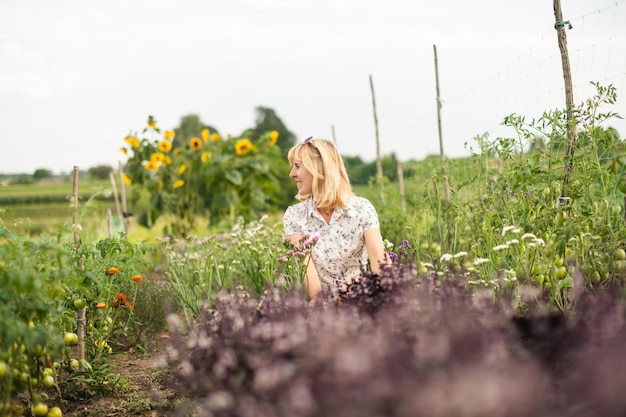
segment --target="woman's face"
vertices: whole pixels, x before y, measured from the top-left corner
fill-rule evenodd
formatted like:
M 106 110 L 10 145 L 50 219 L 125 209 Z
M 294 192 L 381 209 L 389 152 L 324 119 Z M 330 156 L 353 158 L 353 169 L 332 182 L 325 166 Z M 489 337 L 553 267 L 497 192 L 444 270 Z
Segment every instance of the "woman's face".
M 291 170 L 289 176 L 295 180 L 298 190 L 300 195 L 310 195 L 312 192 L 312 185 L 313 177 L 311 173 L 304 167 L 301 161 L 295 160 Z

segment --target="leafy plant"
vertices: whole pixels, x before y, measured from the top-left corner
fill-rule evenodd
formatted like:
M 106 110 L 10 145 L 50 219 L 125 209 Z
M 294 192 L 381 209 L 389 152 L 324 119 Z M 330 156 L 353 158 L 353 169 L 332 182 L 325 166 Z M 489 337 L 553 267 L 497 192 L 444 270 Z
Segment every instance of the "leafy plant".
M 223 138 L 215 132 L 211 133 L 206 127 L 187 143 L 177 147 L 173 146 L 174 131 L 168 130 L 161 134 L 154 118 L 150 115 L 147 127 L 141 132 L 141 139 L 132 135 L 125 137 L 128 146 L 121 149 L 128 155 L 124 178 L 127 183 L 135 185 L 134 192 L 147 191 L 150 195 L 150 209 L 137 215 L 140 225 L 151 227 L 159 217 L 165 214 L 173 215 L 174 219 L 167 228 L 166 234 L 185 238 L 194 228 L 199 216 L 205 216 L 212 223 L 216 223 L 227 218 L 233 223 L 239 215 L 249 219 L 258 218 L 258 213 L 272 207 L 280 190 L 279 179 L 287 177 L 287 163 L 281 156 L 280 151 L 275 145 L 278 139 L 278 131 L 265 132 L 254 144 L 247 138 Z

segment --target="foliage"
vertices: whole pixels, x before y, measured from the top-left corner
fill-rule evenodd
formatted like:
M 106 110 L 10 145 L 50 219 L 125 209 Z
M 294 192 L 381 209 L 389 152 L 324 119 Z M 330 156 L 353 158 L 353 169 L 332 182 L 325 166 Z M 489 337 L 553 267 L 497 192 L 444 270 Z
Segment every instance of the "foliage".
M 141 139 L 131 136 L 126 138 L 129 149 L 122 148 L 129 156 L 125 166 L 125 182 L 141 187 L 133 187 L 136 191 L 144 190 L 150 193 L 150 208 L 138 216 L 139 223 L 148 227 L 152 226 L 158 217 L 167 213 L 174 215 L 175 219 L 165 234 L 185 237 L 193 229 L 199 216 L 205 216 L 213 224 L 225 219 L 233 222 L 238 215 L 249 219 L 258 218 L 260 212 L 271 209 L 273 204 L 284 204 L 275 198 L 280 189 L 280 178 L 287 178 L 288 166 L 280 156 L 280 151 L 275 145 L 278 139 L 277 132 L 265 132 L 254 144 L 246 137 L 225 139 L 215 132 L 205 129 L 183 146 L 174 147 L 172 142 L 174 131 L 166 131 L 162 136 L 151 116 L 147 127 L 143 130 Z
M 397 283 L 399 291 L 352 294 L 351 303 L 331 303 L 311 309 L 297 292 L 285 292 L 272 288 L 257 298 L 243 290 L 216 294 L 214 308 L 203 307 L 197 328 L 189 329 L 175 315 L 169 317 L 172 334 L 166 353 L 168 366 L 175 372 L 171 387 L 190 400 L 189 408 L 199 416 L 227 417 L 232 416 L 398 416 L 503 415 L 519 417 L 565 415 L 622 415 L 624 407 L 620 389 L 606 389 L 624 384 L 622 352 L 625 346 L 624 305 L 613 292 L 588 294 L 578 302 L 580 314 L 570 316 L 548 313 L 541 306 L 524 317 L 515 314 L 513 299 L 495 301 L 487 295 L 476 295 L 464 288 L 462 276 L 448 275 L 439 281 L 427 275 L 418 277 L 418 286 L 404 286 L 415 279 L 409 262 L 404 269 L 390 268 L 385 279 Z M 372 288 L 366 281 L 375 277 L 364 275 L 361 289 Z M 373 312 L 367 304 L 375 304 L 380 307 Z
M 161 239 L 166 259 L 165 273 L 173 290 L 177 295 L 188 324 L 195 323 L 199 316 L 203 299 L 212 300 L 215 293 L 225 289 L 231 289 L 242 286 L 258 295 L 276 281 L 279 274 L 278 255 L 283 252 L 282 235 L 282 224 L 267 224 L 267 216 L 247 224 L 242 217 L 229 231 L 200 238 L 174 239 L 167 237 Z
M 444 198 L 444 180 L 433 164 L 430 178 L 421 184 L 407 184 L 419 192 L 407 192 L 406 209 L 415 215 L 393 227 L 394 239 L 402 236 L 401 226 L 407 238 L 419 249 L 416 255 L 417 265 L 440 272 L 455 268 L 464 268 L 473 285 L 517 292 L 521 284 L 532 284 L 547 290 L 553 306 L 562 310 L 571 308 L 570 293 L 573 287 L 573 270 L 583 270 L 586 287 L 606 286 L 613 281 L 622 279 L 626 265 L 622 262 L 620 249 L 626 245 L 623 212 L 623 194 L 619 189 L 625 152 L 624 145 L 612 131 L 600 126 L 617 115 L 602 108 L 615 103 L 615 88 L 596 85 L 597 94 L 575 108 L 577 134 L 572 156 L 563 154 L 567 125 L 564 111 L 556 110 L 544 113 L 538 120 L 528 123 L 518 115 L 507 116 L 504 123 L 513 129 L 515 137 L 490 140 L 487 134 L 476 136 L 476 142 L 479 148 L 469 160 L 449 161 L 448 172 L 453 198 L 447 203 Z M 407 218 L 391 214 L 400 211 L 400 204 L 386 204 L 381 211 L 384 236 L 387 218 Z M 567 161 L 573 161 L 574 170 L 567 179 L 564 174 Z M 549 146 L 543 148 L 529 146 L 538 142 L 536 137 L 543 137 Z
M 113 170 L 111 166 L 105 165 L 96 165 L 98 166 L 91 167 L 88 169 L 87 174 L 90 178 L 104 180 L 109 179 L 110 174 Z
M 198 137 L 198 132 L 202 132 L 205 128 L 218 135 L 220 135 L 219 131 L 214 126 L 204 123 L 197 114 L 188 114 L 180 118 L 179 126 L 174 129 L 175 134 L 172 140 L 173 148 L 180 148 L 186 146 L 193 137 Z
M 63 283 L 67 280 L 66 272 L 72 255 L 54 242 L 39 242 L 19 237 L 6 230 L 0 217 L 0 230 L 6 238 L 0 236 L 0 415 L 11 415 L 11 399 L 35 386 L 40 386 L 43 368 L 48 360 L 55 360 L 61 357 L 64 345 L 63 334 L 59 331 L 63 321 L 63 303 L 66 295 Z
M 53 176 L 53 172 L 47 169 L 36 169 L 34 173 L 33 174 L 33 178 L 37 180 L 40 179 L 45 178 L 49 178 Z
M 34 405 L 42 402 L 78 399 L 124 389 L 126 382 L 115 374 L 107 357 L 113 352 L 145 345 L 147 333 L 161 331 L 164 327 L 164 314 L 158 315 L 164 300 L 171 297 L 165 285 L 148 278 L 153 257 L 149 246 L 133 244 L 121 239 L 102 239 L 93 244 L 64 242 L 61 235 L 51 239 L 31 240 L 15 235 L 0 221 L 0 330 L 0 415 L 17 412 L 15 398 L 28 392 L 28 401 Z M 84 336 L 85 358 L 79 358 L 79 318 L 84 313 Z M 177 311 L 176 303 L 172 303 L 173 311 Z M 157 291 L 149 288 L 158 285 Z
M 281 154 L 286 161 L 287 151 L 295 144 L 296 138 L 294 134 L 289 130 L 273 109 L 261 106 L 255 107 L 255 127 L 248 129 L 242 134 L 248 137 L 254 143 L 258 142 L 268 131 L 274 131 L 278 132 L 278 139 L 276 144 L 281 150 Z

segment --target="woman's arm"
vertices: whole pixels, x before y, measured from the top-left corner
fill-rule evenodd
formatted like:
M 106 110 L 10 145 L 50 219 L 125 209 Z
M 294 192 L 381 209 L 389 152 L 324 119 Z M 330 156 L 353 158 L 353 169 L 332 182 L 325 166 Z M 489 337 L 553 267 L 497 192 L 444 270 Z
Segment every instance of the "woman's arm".
M 304 259 L 304 261 L 307 266 L 305 275 L 304 280 L 304 284 L 310 299 L 314 299 L 317 295 L 321 293 L 322 289 L 318 273 L 312 260 L 310 254 L 306 254 L 308 255 Z M 287 237 L 293 245 L 297 245 L 301 241 L 302 235 L 291 235 Z
M 382 237 L 379 228 L 373 228 L 364 231 L 364 238 L 372 271 L 375 274 L 380 274 L 381 270 L 381 265 L 387 265 L 391 263 L 391 261 L 385 249 Z

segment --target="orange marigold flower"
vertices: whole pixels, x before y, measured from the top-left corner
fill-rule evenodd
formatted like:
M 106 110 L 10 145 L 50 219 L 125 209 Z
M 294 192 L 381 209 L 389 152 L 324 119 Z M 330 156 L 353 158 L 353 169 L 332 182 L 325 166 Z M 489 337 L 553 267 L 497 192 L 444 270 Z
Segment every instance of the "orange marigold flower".
M 215 142 L 220 141 L 220 139 L 221 139 L 219 134 L 215 132 L 211 134 L 211 140 Z
M 132 304 L 124 293 L 118 293 L 115 295 L 116 299 L 117 300 L 112 303 L 112 307 L 117 308 L 121 306 L 124 306 L 130 309 L 132 309 Z
M 106 304 L 104 302 L 100 302 L 96 304 L 96 308 L 98 309 L 102 309 L 106 308 Z
M 200 150 L 203 144 L 202 140 L 197 137 L 193 137 L 190 141 L 190 147 L 195 150 Z
M 279 132 L 275 130 L 273 130 L 270 134 L 270 140 L 269 145 L 271 146 L 275 145 L 277 141 L 279 136 Z
M 115 267 L 111 267 L 107 269 L 107 274 L 112 275 L 118 274 L 120 272 L 119 268 Z
M 168 140 L 168 141 L 174 138 L 175 136 L 175 132 L 172 130 L 166 130 L 164 133 L 164 139 Z
M 236 141 L 235 148 L 236 155 L 240 156 L 245 154 L 249 152 L 249 151 L 253 149 L 253 146 L 251 142 L 246 138 Z
M 172 186 L 173 189 L 177 189 L 183 187 L 185 183 L 185 181 L 183 180 L 178 180 L 174 182 Z
M 143 277 L 141 275 L 137 274 L 132 277 L 132 281 L 137 282 L 141 282 L 143 281 Z
M 164 153 L 169 152 L 172 148 L 172 143 L 168 141 L 160 141 L 158 145 L 160 151 Z
M 209 136 L 209 130 L 208 128 L 204 128 L 201 133 L 202 138 L 203 142 L 207 143 Z

